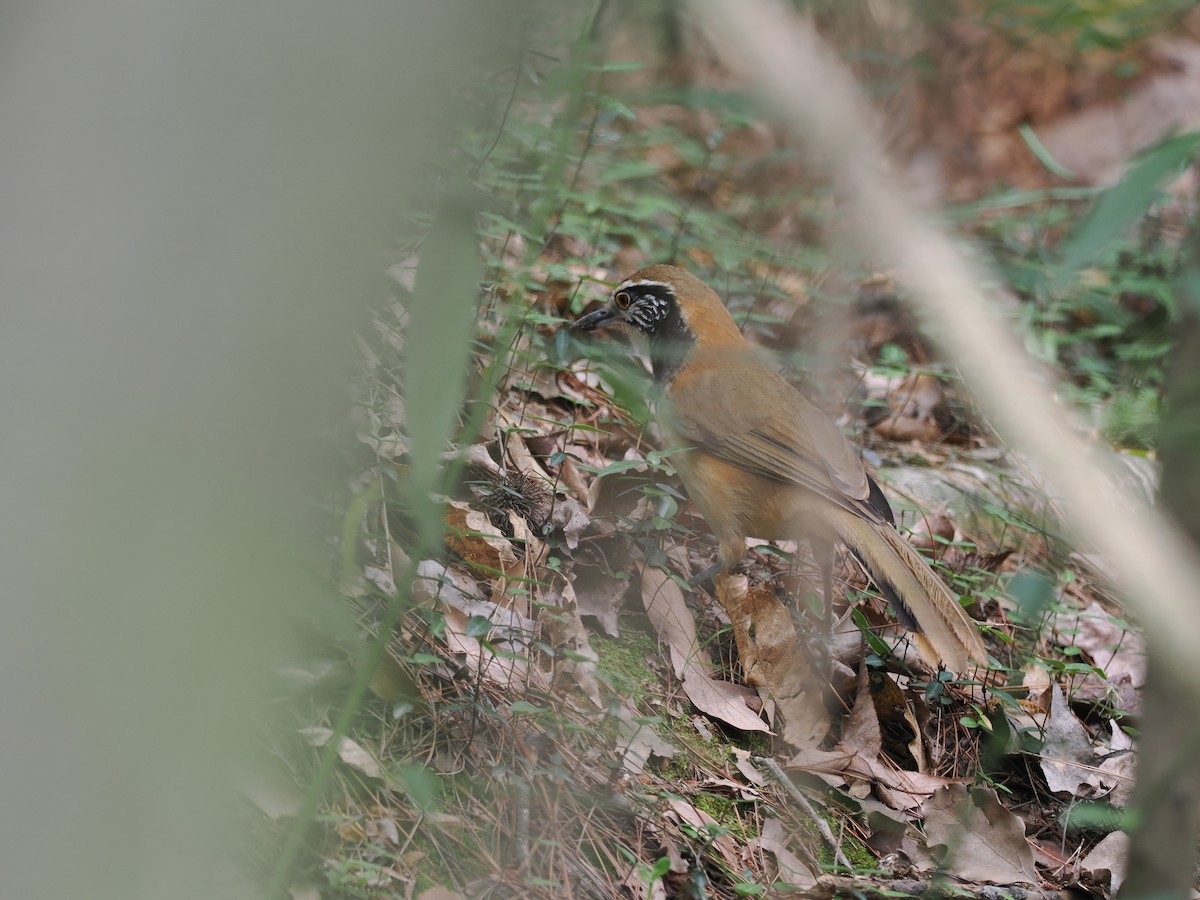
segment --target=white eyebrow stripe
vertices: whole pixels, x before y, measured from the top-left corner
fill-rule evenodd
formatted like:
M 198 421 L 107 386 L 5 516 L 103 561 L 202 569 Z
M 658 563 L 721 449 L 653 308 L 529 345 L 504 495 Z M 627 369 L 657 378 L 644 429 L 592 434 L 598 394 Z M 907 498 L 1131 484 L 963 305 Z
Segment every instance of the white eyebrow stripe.
M 639 287 L 652 287 L 665 288 L 673 295 L 675 290 L 670 284 L 648 280 L 641 280 L 634 282 L 623 282 L 614 292 L 630 288 Z

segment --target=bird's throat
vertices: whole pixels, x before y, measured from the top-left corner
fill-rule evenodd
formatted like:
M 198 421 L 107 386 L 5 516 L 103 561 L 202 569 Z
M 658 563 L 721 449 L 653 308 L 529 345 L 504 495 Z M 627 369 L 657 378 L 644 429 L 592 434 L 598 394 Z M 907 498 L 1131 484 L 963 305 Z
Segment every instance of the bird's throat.
M 666 385 L 671 382 L 691 352 L 696 342 L 695 336 L 687 327 L 677 307 L 673 303 L 668 314 L 649 335 L 649 347 L 654 379 L 659 385 Z

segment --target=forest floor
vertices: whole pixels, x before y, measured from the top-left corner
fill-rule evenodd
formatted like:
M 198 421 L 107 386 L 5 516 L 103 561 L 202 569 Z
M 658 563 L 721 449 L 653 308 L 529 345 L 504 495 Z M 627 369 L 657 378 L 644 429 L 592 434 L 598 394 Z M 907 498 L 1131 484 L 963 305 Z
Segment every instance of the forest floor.
M 1027 460 L 994 435 L 905 304 L 897 273 L 831 255 L 837 204 L 784 136 L 758 118 L 692 49 L 665 98 L 647 64 L 595 66 L 582 77 L 586 91 L 520 80 L 479 144 L 487 271 L 474 352 L 482 427 L 454 448 L 464 474 L 446 505 L 444 552 L 410 561 L 414 527 L 394 489 L 409 431 L 399 366 L 420 240 L 392 270 L 397 297 L 381 307 L 367 336 L 347 484 L 357 502 L 341 548 L 341 589 L 366 634 L 378 628 L 410 562 L 417 566 L 408 604 L 341 754 L 297 897 L 689 897 L 1110 896 L 1122 867 L 1144 665 L 1144 639 L 1105 585 L 1103 560 L 1069 543 L 1047 486 Z M 908 177 L 925 196 L 953 202 L 947 224 L 997 265 L 996 303 L 1062 380 L 1061 394 L 1093 437 L 1115 446 L 1128 481 L 1153 497 L 1157 480 L 1149 431 L 1159 403 L 1171 289 L 1192 207 L 1187 178 L 1157 200 L 1124 245 L 1049 299 L 1047 286 L 1063 284 L 1056 249 L 1129 153 L 1138 127 L 1152 139 L 1199 114 L 1200 54 L 1186 40 L 1131 42 L 1128 51 L 1065 69 L 1060 46 L 1003 55 L 994 36 L 959 26 L 958 50 L 936 58 L 941 88 L 906 83 L 888 100 L 905 108 Z M 819 570 L 805 544 L 753 541 L 733 579 L 704 578 L 717 549 L 656 435 L 643 356 L 620 341 L 574 341 L 563 328 L 637 267 L 669 258 L 689 267 L 716 287 L 750 339 L 851 436 L 897 508 L 899 524 L 979 621 L 991 662 L 958 676 L 925 667 L 852 557 L 837 557 L 833 626 L 824 625 Z M 282 713 L 289 735 L 273 749 L 296 783 L 253 786 L 253 867 L 285 827 L 338 707 L 336 654 L 324 647 L 290 671 L 306 688 Z M 794 681 L 820 673 L 820 707 L 796 712 Z M 1111 73 L 1136 59 L 1141 77 L 1123 82 Z

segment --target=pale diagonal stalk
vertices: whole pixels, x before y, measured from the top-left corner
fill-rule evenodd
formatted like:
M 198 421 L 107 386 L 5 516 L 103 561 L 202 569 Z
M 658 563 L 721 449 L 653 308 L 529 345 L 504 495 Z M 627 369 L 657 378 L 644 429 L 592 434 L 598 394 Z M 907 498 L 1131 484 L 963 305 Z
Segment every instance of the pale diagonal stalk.
M 944 347 L 1004 436 L 1038 462 L 1051 484 L 1062 491 L 1068 526 L 1086 542 L 1095 545 L 1113 565 L 1120 588 L 1135 606 L 1149 632 L 1194 690 L 1200 690 L 1200 620 L 1193 600 L 1200 573 L 1194 550 L 1171 522 L 1109 477 L 1102 455 L 1069 427 L 1070 414 L 1054 402 L 1046 385 L 1035 376 L 1036 367 L 1004 325 L 998 322 L 978 286 L 987 280 L 980 268 L 965 261 L 945 236 L 917 214 L 889 173 L 869 113 L 850 75 L 806 22 L 763 0 L 743 0 L 736 4 L 713 0 L 693 0 L 714 38 L 711 45 L 726 64 L 748 76 L 797 135 L 819 150 L 847 202 L 861 247 L 901 269 L 915 299 L 938 323 Z

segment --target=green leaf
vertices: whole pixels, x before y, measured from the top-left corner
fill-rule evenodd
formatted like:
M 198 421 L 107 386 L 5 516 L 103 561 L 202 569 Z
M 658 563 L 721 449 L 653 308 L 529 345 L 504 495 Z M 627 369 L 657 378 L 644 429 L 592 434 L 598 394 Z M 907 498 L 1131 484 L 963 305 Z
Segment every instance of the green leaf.
M 665 856 L 658 859 L 653 866 L 647 873 L 647 884 L 651 885 L 656 881 L 665 876 L 670 869 L 670 858 Z
M 527 701 L 515 701 L 509 705 L 510 711 L 516 715 L 525 714 L 536 715 L 545 712 L 545 709 Z
M 490 630 L 491 626 L 491 622 L 487 617 L 479 615 L 474 615 L 467 621 L 465 632 L 468 637 L 479 637 L 486 636 Z
M 1112 245 L 1148 208 L 1159 186 L 1189 160 L 1200 146 L 1200 132 L 1191 132 L 1166 139 L 1140 156 L 1119 183 L 1102 195 L 1093 210 L 1066 245 L 1063 254 L 1064 265 L 1071 269 L 1079 269 Z
M 621 460 L 613 462 L 600 471 L 598 477 L 603 477 L 621 473 L 647 466 L 647 461 L 638 459 L 632 459 L 628 460 Z
M 741 896 L 756 897 L 764 895 L 766 889 L 760 885 L 746 882 L 733 885 L 733 890 L 736 896 Z

